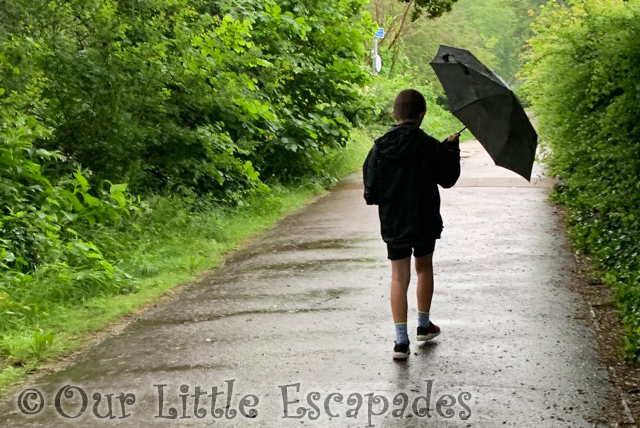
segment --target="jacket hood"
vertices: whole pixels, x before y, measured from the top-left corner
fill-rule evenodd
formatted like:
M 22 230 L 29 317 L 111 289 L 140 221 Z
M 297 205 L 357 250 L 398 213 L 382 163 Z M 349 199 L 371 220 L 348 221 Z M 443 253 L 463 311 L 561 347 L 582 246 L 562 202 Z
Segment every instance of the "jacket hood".
M 384 135 L 375 141 L 378 151 L 380 155 L 389 159 L 402 159 L 413 156 L 423 142 L 424 133 L 417 125 L 411 124 L 405 125 L 397 125 L 392 128 Z

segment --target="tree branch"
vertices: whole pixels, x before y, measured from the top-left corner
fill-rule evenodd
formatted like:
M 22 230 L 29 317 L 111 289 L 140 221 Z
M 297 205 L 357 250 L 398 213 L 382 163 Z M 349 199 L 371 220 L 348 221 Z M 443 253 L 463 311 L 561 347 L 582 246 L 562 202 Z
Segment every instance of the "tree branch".
M 402 15 L 402 19 L 400 25 L 400 26 L 388 48 L 389 49 L 391 49 L 394 45 L 398 39 L 404 27 L 408 13 L 410 9 L 413 4 L 413 0 L 410 0 L 407 4 L 404 11 Z

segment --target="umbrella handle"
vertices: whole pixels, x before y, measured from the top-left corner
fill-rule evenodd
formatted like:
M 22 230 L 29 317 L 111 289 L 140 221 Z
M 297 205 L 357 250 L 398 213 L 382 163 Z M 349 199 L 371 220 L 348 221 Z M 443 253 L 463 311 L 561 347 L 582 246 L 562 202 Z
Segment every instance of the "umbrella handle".
M 458 135 L 460 134 L 467 129 L 467 127 L 465 127 L 456 134 Z

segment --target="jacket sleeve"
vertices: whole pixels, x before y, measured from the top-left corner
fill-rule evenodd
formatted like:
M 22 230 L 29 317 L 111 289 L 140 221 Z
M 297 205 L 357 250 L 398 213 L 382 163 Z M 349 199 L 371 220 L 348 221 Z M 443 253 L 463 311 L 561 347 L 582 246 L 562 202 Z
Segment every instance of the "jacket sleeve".
M 460 163 L 460 150 L 458 142 L 454 142 L 444 141 L 438 145 L 436 169 L 436 179 L 438 184 L 445 188 L 450 188 L 455 185 L 460 175 L 461 170 Z
M 363 165 L 364 194 L 364 198 L 368 206 L 369 205 L 377 205 L 379 202 L 378 167 L 376 146 L 374 145 L 370 151 Z

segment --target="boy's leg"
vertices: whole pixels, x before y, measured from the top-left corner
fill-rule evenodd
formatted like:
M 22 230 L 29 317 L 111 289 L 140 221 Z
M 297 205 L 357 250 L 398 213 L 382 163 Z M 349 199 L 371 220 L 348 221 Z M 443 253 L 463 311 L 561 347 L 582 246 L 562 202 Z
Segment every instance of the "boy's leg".
M 391 260 L 392 277 L 391 292 L 391 305 L 394 322 L 395 324 L 407 323 L 407 314 L 408 308 L 407 297 L 407 293 L 410 280 L 411 256 L 398 260 Z
M 387 248 L 391 262 L 391 310 L 396 331 L 396 341 L 393 348 L 393 360 L 406 360 L 409 356 L 409 335 L 407 331 L 407 291 L 409 288 L 409 281 L 411 278 L 411 248 L 394 248 L 388 245 Z
M 421 257 L 415 259 L 415 266 L 417 274 L 417 294 L 418 312 L 425 314 L 429 314 L 430 312 L 434 288 L 434 281 L 432 260 L 433 254 L 434 253 Z
M 430 321 L 430 312 L 434 289 L 434 281 L 432 259 L 433 253 L 415 259 L 415 264 L 418 280 L 417 288 L 418 314 L 418 320 L 417 339 L 419 342 L 431 340 L 440 334 L 440 328 Z

